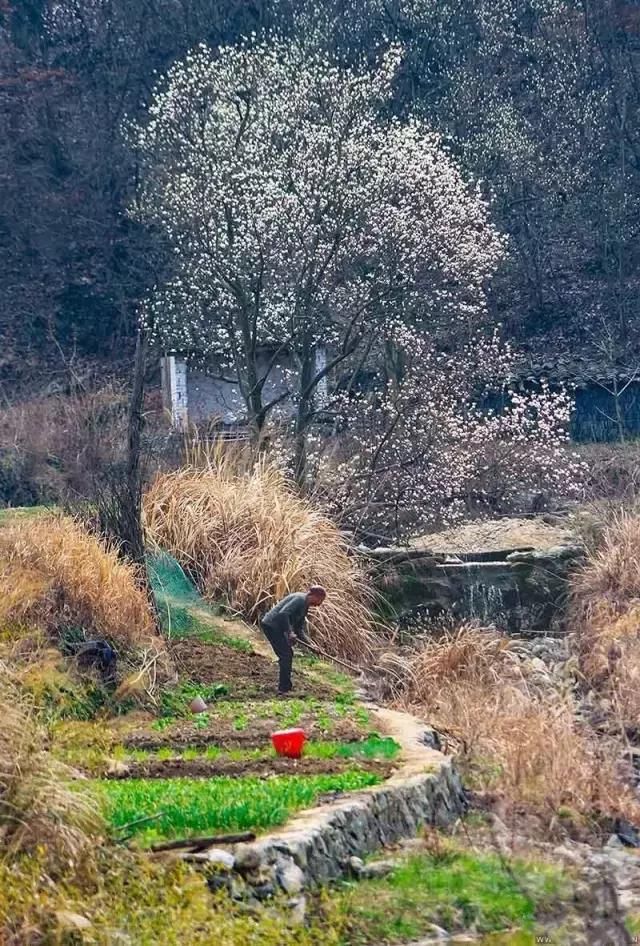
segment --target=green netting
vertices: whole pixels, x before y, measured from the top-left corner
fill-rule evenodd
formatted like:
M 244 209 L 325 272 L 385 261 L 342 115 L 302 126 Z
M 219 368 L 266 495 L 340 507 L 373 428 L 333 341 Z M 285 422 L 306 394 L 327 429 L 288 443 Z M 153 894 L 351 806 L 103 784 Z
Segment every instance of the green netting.
M 206 604 L 191 581 L 175 558 L 165 551 L 147 555 L 148 574 L 164 630 L 171 636 L 181 636 L 191 632 L 195 621 L 189 611 L 189 607 L 196 606 L 203 608 Z
M 245 651 L 251 652 L 251 644 L 245 639 L 231 636 L 218 626 L 215 619 L 218 615 L 218 609 L 210 606 L 201 596 L 193 583 L 173 556 L 165 552 L 147 554 L 147 566 L 149 578 L 156 602 L 162 627 L 166 635 L 171 638 L 180 638 L 193 635 Z M 198 609 L 197 614 L 192 613 L 194 608 Z
M 171 598 L 175 602 L 181 603 L 185 606 L 192 604 L 201 604 L 202 600 L 194 584 L 188 577 L 176 559 L 166 551 L 147 555 L 147 564 L 149 576 L 155 596 L 160 600 Z

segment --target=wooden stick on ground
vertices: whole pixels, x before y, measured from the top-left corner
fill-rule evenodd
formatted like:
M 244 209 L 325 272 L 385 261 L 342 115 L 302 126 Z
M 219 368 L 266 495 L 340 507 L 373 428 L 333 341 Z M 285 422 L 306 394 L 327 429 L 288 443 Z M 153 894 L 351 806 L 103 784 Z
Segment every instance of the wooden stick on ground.
M 186 848 L 195 852 L 215 844 L 228 844 L 253 841 L 256 837 L 254 832 L 247 831 L 234 834 L 216 835 L 202 837 L 186 838 L 176 840 L 157 844 L 151 846 L 151 850 L 154 852 L 177 850 L 182 848 Z
M 126 832 L 131 828 L 138 825 L 156 820 L 160 818 L 164 815 L 164 812 L 157 812 L 159 813 L 139 818 L 120 827 L 119 832 Z M 121 836 L 116 839 L 118 843 L 123 843 L 131 839 L 135 832 L 131 832 Z

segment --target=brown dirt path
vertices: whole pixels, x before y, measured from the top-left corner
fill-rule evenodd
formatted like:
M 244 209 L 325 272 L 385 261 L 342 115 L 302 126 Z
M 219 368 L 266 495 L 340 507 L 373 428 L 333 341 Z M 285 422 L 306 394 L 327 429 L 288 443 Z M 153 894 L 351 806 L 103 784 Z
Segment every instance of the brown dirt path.
M 209 626 L 214 630 L 230 637 L 243 640 L 250 644 L 254 652 L 271 662 L 275 662 L 276 658 L 268 642 L 258 629 L 249 625 L 242 620 L 230 620 L 212 615 L 209 609 L 205 607 L 189 606 L 189 612 L 201 623 Z

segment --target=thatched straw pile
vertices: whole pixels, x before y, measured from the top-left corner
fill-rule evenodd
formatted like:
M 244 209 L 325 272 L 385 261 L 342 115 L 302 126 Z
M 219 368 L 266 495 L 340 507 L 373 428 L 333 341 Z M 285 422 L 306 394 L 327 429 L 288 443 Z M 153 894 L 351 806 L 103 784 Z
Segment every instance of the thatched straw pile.
M 240 473 L 230 463 L 218 462 L 203 470 L 185 469 L 158 477 L 146 495 L 144 505 L 147 538 L 175 556 L 209 600 L 225 600 L 231 608 L 256 621 L 277 599 L 292 591 L 302 591 L 315 582 L 327 587 L 327 601 L 310 615 L 311 632 L 321 648 L 362 666 L 371 658 L 374 640 L 369 609 L 370 591 L 353 558 L 348 555 L 345 540 L 334 524 L 293 492 L 279 471 L 263 463 Z

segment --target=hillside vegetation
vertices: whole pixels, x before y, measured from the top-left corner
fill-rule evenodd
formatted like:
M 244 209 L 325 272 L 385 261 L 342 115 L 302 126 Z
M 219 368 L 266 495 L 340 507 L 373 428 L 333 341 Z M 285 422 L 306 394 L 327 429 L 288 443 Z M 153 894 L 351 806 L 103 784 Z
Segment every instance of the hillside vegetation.
M 571 896 L 573 878 L 553 874 L 557 868 L 522 862 L 500 847 L 500 858 L 462 848 L 431 834 L 408 855 L 400 853 L 389 878 L 313 896 L 305 925 L 294 926 L 280 901 L 251 915 L 221 892 L 212 897 L 199 874 L 189 866 L 148 861 L 142 850 L 165 840 L 213 830 L 266 829 L 328 794 L 375 784 L 393 772 L 398 746 L 372 731 L 368 710 L 356 701 L 353 681 L 318 663 L 297 658 L 295 678 L 305 691 L 291 701 L 274 700 L 276 667 L 254 647 L 252 631 L 230 620 L 228 596 L 257 580 L 264 594 L 282 594 L 282 581 L 339 580 L 338 566 L 347 569 L 341 588 L 361 590 L 359 609 L 370 599 L 337 530 L 285 487 L 281 475 L 260 466 L 250 472 L 211 467 L 160 477 L 146 499 L 148 534 L 161 523 L 188 572 L 204 591 L 211 579 L 208 605 L 181 572 L 181 593 L 175 600 L 155 574 L 165 634 L 158 636 L 136 572 L 75 521 L 51 514 L 4 516 L 0 536 L 6 580 L 13 574 L 13 596 L 4 617 L 2 713 L 6 723 L 0 743 L 0 880 L 0 930 L 9 946 L 65 943 L 108 943 L 113 935 L 128 935 L 143 944 L 162 934 L 167 943 L 206 942 L 223 932 L 230 946 L 301 946 L 374 944 L 374 925 L 383 922 L 390 944 L 428 932 L 431 921 L 453 930 L 503 931 L 510 926 L 523 943 Z M 635 674 L 634 634 L 624 637 L 625 615 L 633 613 L 636 521 L 628 516 L 611 529 L 575 579 L 573 624 L 579 648 L 563 667 L 565 686 L 541 677 L 521 647 L 490 628 L 467 626 L 447 631 L 433 627 L 408 645 L 379 640 L 370 668 L 392 701 L 427 719 L 439 733 L 445 751 L 454 753 L 478 811 L 468 823 L 523 825 L 536 841 L 581 839 L 596 845 L 616 818 L 640 824 L 640 804 L 620 762 L 621 741 L 592 727 L 576 712 L 587 686 L 614 699 L 612 717 L 625 708 L 625 682 Z M 96 669 L 79 665 L 68 644 L 82 634 L 105 634 L 127 659 L 116 680 L 104 680 Z M 612 645 L 589 602 L 598 583 L 623 623 L 612 637 L 621 653 L 590 679 L 584 655 Z M 273 729 L 301 725 L 309 735 L 309 751 L 300 764 L 276 758 L 268 742 Z M 305 573 L 304 548 L 312 548 L 313 527 L 333 554 L 331 574 Z M 343 626 L 323 626 L 324 645 L 344 653 Z M 205 697 L 205 711 L 194 715 L 190 706 L 195 696 Z M 276 515 L 283 508 L 290 514 L 291 532 Z M 143 689 L 125 683 L 146 673 Z M 255 549 L 259 570 L 247 569 Z M 155 677 L 148 675 L 151 648 Z M 247 611 L 261 603 L 248 597 Z M 295 556 L 282 554 L 290 542 Z

